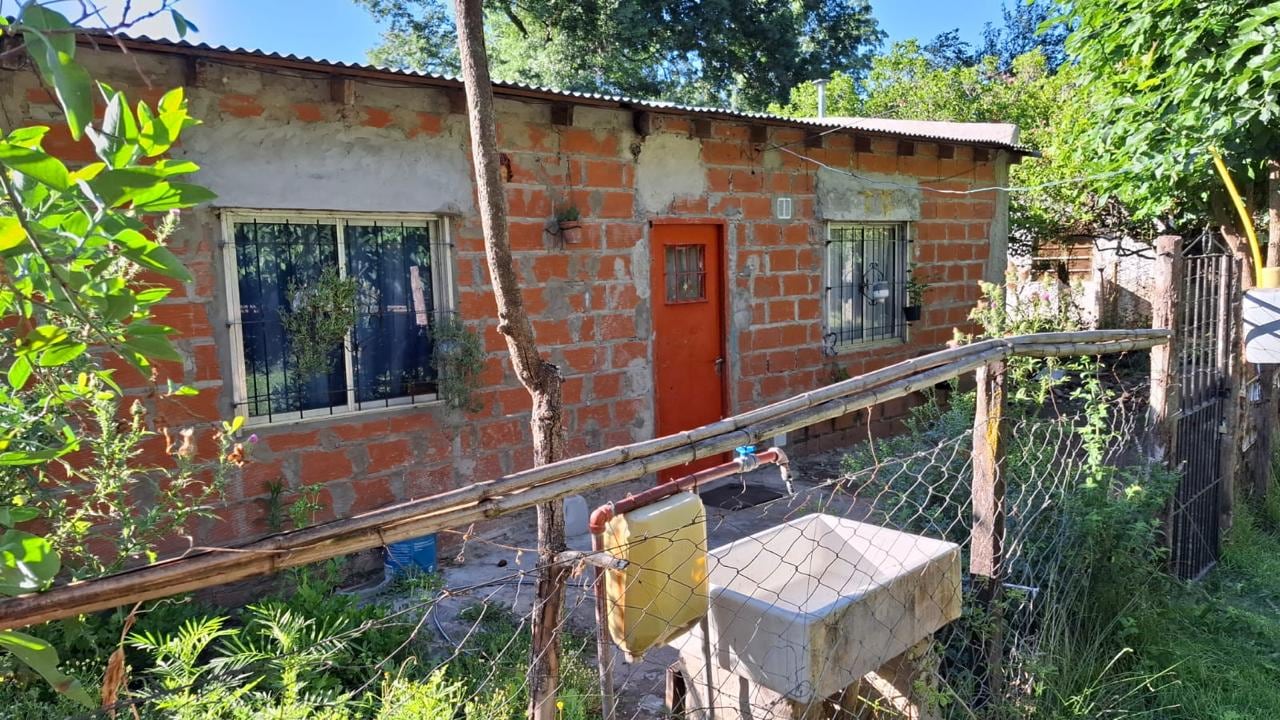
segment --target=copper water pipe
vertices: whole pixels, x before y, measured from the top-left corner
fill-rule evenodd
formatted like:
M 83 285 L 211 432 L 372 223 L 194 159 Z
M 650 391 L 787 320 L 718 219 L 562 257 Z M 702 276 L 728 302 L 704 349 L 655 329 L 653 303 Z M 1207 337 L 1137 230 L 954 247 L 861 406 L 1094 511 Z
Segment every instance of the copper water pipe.
M 692 489 L 709 482 L 726 477 L 751 471 L 763 464 L 773 463 L 779 465 L 786 481 L 789 470 L 789 460 L 781 449 L 774 447 L 758 453 L 745 454 L 725 463 L 701 470 L 611 503 L 600 506 L 591 514 L 588 527 L 593 535 L 602 533 L 608 521 L 617 515 L 651 504 L 680 492 Z

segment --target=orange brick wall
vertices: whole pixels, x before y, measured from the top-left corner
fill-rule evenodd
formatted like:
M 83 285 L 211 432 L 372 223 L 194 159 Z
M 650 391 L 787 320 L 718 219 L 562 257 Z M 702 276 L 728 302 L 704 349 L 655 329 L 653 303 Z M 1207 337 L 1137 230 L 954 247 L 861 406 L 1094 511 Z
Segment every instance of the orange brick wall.
M 512 247 L 539 341 L 562 370 L 570 451 L 577 454 L 652 437 L 652 356 L 647 239 L 652 218 L 690 218 L 723 222 L 728 258 L 728 405 L 736 413 L 826 384 L 839 374 L 857 374 L 937 348 L 964 326 L 983 277 L 996 202 L 993 193 L 950 195 L 925 192 L 913 230 L 913 262 L 937 280 L 928 292 L 924 319 L 910 327 L 907 342 L 829 354 L 823 350 L 821 308 L 824 224 L 817 214 L 817 166 L 777 149 L 781 146 L 850 171 L 919 179 L 925 188 L 961 190 L 993 184 L 997 164 L 962 146 L 944 160 L 933 143 L 914 143 L 914 155 L 898 155 L 898 141 L 873 137 L 870 152 L 856 152 L 852 135 L 826 135 L 823 147 L 807 147 L 802 129 L 770 126 L 765 144 L 752 143 L 748 124 L 715 120 L 702 140 L 687 116 L 654 115 L 648 137 L 636 135 L 629 110 L 578 106 L 572 126 L 553 126 L 546 103 L 500 100 L 499 142 L 511 168 L 506 184 Z M 455 247 L 456 301 L 462 318 L 483 335 L 488 355 L 480 412 L 461 416 L 432 405 L 253 428 L 261 439 L 253 460 L 232 483 L 221 520 L 204 528 L 204 543 L 240 540 L 265 529 L 267 483 L 282 480 L 290 489 L 321 482 L 328 514 L 346 516 L 529 467 L 528 397 L 515 381 L 497 325 L 478 219 L 466 199 L 437 207 L 425 202 L 398 210 L 448 216 Z M 467 157 L 466 125 L 456 91 L 417 87 L 395 88 L 357 81 L 354 106 L 333 102 L 327 76 L 287 76 L 223 64 L 201 65 L 198 74 L 180 56 L 88 54 L 95 74 L 135 98 L 155 99 L 165 87 L 186 83 L 194 114 L 204 121 L 174 153 L 213 165 L 239 133 L 271 152 L 293 142 L 281 157 L 297 157 L 368 142 L 431 168 L 436 153 Z M 150 408 L 155 426 L 199 426 L 205 434 L 232 411 L 220 253 L 222 228 L 213 209 L 190 211 L 172 245 L 197 277 L 157 308 L 157 320 L 180 330 L 184 363 L 165 366 L 155 380 L 177 379 L 201 389 L 198 397 L 163 399 L 140 377 L 126 379 Z M 5 108 L 12 117 L 53 124 L 45 147 L 70 161 L 90 161 L 93 155 L 85 143 L 73 144 L 57 121 L 55 107 L 29 71 L 0 71 Z M 646 208 L 639 168 L 662 135 L 697 144 L 681 179 L 702 191 L 677 195 L 659 209 Z M 555 210 L 568 202 L 581 209 L 585 241 L 565 247 L 553 232 Z M 350 172 L 353 193 L 376 191 L 385 181 L 354 152 Z M 305 188 L 314 179 L 283 161 L 273 182 Z M 212 172 L 214 192 L 235 194 L 234 166 Z M 336 195 L 316 193 L 299 202 L 297 209 L 328 210 Z M 772 201 L 780 195 L 794 199 L 793 219 L 775 220 Z M 854 422 L 844 419 L 824 428 L 847 440 Z M 797 433 L 792 442 L 817 443 L 818 433 Z

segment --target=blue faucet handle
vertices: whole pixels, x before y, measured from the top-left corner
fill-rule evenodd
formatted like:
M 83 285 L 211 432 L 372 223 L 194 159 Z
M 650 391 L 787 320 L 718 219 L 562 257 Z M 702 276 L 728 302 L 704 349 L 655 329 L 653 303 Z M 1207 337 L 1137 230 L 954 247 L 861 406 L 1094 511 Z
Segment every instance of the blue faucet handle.
M 754 455 L 757 446 L 751 445 L 745 445 L 735 448 L 735 456 L 739 458 Z

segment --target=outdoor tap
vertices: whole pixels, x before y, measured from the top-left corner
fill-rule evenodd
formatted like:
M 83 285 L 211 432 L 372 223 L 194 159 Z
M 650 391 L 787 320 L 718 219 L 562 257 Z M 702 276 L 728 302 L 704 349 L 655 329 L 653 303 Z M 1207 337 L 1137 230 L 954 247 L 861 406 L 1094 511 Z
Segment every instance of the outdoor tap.
M 793 497 L 795 493 L 793 485 L 788 456 L 778 447 L 771 448 L 776 454 L 777 457 L 775 463 L 778 467 L 788 495 Z

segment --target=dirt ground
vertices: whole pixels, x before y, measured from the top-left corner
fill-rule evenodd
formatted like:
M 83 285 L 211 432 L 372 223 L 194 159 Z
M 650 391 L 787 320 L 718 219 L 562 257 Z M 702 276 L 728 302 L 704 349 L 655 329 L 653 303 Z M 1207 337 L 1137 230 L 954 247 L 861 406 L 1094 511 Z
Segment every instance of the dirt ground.
M 486 531 L 452 533 L 443 546 L 450 549 L 438 560 L 446 595 L 434 605 L 429 620 L 439 645 L 454 646 L 473 628 L 474 622 L 462 616 L 463 610 L 480 603 L 509 609 L 516 617 L 527 617 L 532 604 L 537 554 L 535 513 L 531 510 L 506 518 Z M 819 511 L 851 517 L 866 517 L 865 504 L 834 488 L 831 482 L 841 476 L 841 453 L 831 452 L 794 459 L 790 465 L 791 493 L 777 466 L 762 467 L 750 473 L 722 480 L 699 489 L 707 503 L 708 543 L 713 549 L 794 518 Z M 666 669 L 678 658 L 675 650 L 664 646 L 649 651 L 644 657 L 630 663 L 616 653 L 614 676 L 619 695 L 618 718 L 663 717 Z M 586 636 L 595 633 L 594 600 L 589 584 L 593 571 L 588 569 L 573 578 L 566 594 L 566 623 L 573 630 Z M 622 484 L 589 494 L 585 499 L 588 510 L 652 486 L 652 479 Z M 762 491 L 774 491 L 778 498 L 756 505 L 731 510 L 710 503 L 718 498 L 727 506 Z M 591 548 L 584 517 L 578 528 L 570 524 L 569 544 L 572 549 L 585 550 Z M 392 605 L 409 606 L 425 599 L 411 590 L 392 598 Z

